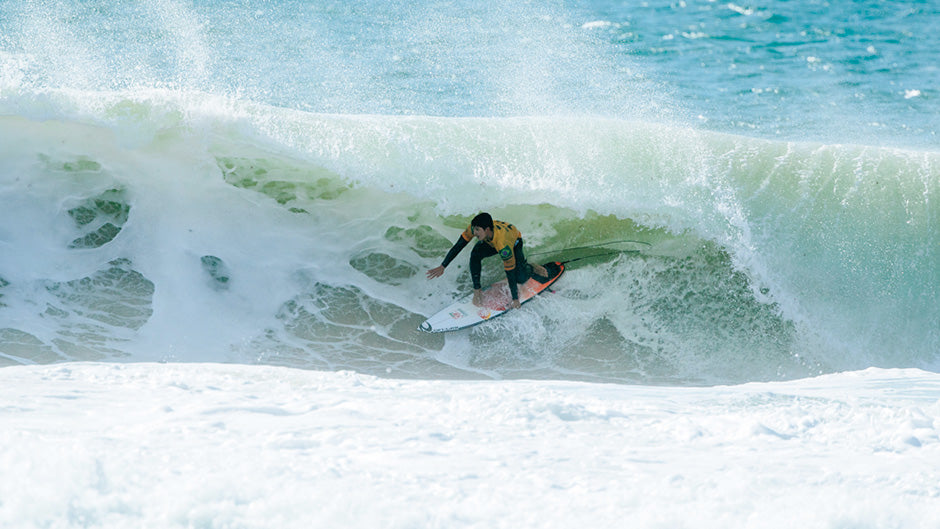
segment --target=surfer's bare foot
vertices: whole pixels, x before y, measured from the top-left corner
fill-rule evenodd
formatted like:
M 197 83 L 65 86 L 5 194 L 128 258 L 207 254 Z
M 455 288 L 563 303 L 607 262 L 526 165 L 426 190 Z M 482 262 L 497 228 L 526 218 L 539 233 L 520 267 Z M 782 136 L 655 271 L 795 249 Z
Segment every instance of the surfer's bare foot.
M 548 273 L 546 269 L 542 266 L 537 264 L 533 264 L 532 267 L 533 270 L 538 276 L 543 277 L 548 277 Z

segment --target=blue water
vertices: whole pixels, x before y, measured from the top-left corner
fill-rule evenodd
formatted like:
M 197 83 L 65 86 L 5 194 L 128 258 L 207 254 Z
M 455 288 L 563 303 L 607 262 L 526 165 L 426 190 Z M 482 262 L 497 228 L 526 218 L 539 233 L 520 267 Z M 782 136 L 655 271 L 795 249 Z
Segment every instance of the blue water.
M 936 147 L 938 118 L 935 105 L 940 71 L 930 58 L 935 44 L 931 29 L 940 15 L 937 5 L 929 2 L 835 2 L 812 0 L 808 1 L 714 2 L 644 2 L 642 8 L 630 4 L 604 5 L 578 14 L 586 18 L 593 16 L 611 25 L 599 25 L 596 30 L 624 54 L 655 70 L 655 79 L 674 89 L 673 96 L 705 128 L 743 134 L 792 139 Z
M 770 1 L 739 3 L 702 0 L 691 2 L 508 2 L 484 7 L 472 2 L 158 2 L 0 2 L 0 43 L 5 54 L 4 83 L 34 87 L 116 90 L 156 87 L 203 91 L 301 110 L 336 113 L 491 117 L 495 116 L 592 113 L 608 117 L 673 119 L 704 129 L 766 137 L 928 148 L 937 146 L 939 71 L 935 59 L 938 7 L 930 2 L 886 2 Z
M 247 1 L 0 1 L 0 364 L 97 359 L 238 361 L 419 377 L 542 377 L 634 382 L 703 383 L 790 378 L 873 366 L 936 369 L 940 360 L 940 235 L 938 229 L 940 71 L 936 65 L 938 7 L 928 2 L 548 2 L 459 3 Z M 574 266 L 554 295 L 489 325 L 444 339 L 414 332 L 419 321 L 468 288 L 465 266 L 429 283 L 422 271 L 437 264 L 470 216 L 482 209 L 521 227 L 531 252 L 548 259 L 580 256 L 566 249 L 629 239 L 646 244 L 613 246 L 621 254 Z

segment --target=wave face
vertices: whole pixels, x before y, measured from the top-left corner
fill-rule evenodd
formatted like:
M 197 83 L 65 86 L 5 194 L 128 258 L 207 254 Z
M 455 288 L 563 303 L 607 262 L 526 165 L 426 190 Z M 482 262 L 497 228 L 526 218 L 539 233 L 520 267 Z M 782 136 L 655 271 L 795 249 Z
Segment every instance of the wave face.
M 706 383 L 777 379 L 874 366 L 938 368 L 940 324 L 937 154 L 897 149 L 764 140 L 639 121 L 583 117 L 454 118 L 316 114 L 189 92 L 155 90 L 148 92 L 48 92 L 40 103 L 30 97 L 18 116 L 0 117 L 0 361 L 6 364 L 106 359 L 252 362 L 417 378 L 524 377 L 655 383 Z M 532 260 L 589 258 L 574 262 L 556 290 L 516 312 L 472 330 L 444 337 L 416 331 L 422 319 L 470 289 L 464 252 L 439 280 L 427 281 L 423 272 L 437 264 L 480 205 L 521 228 Z M 486 265 L 483 279 L 498 279 L 501 269 Z

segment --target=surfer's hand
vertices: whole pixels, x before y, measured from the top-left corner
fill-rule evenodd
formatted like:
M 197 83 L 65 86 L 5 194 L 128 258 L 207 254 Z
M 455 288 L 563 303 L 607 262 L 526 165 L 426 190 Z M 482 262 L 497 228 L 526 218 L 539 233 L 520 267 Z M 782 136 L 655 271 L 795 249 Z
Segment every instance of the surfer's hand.
M 438 267 L 427 270 L 427 279 L 432 279 L 436 278 L 440 276 L 444 273 L 445 268 L 442 266 L 438 266 Z
M 512 308 L 515 309 L 519 309 L 521 306 L 521 304 L 519 300 L 517 299 L 513 299 L 511 305 Z
M 478 306 L 482 306 L 483 302 L 482 290 L 476 289 L 473 292 L 473 297 L 472 301 L 473 305 Z

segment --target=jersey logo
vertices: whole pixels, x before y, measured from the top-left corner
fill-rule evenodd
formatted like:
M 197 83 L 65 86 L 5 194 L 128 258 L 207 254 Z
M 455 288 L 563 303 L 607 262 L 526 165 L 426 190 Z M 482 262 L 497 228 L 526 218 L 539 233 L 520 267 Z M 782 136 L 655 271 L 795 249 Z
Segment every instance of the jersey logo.
M 511 247 L 507 246 L 505 247 L 499 251 L 499 254 L 502 260 L 507 260 L 511 258 L 512 256 L 512 252 Z

